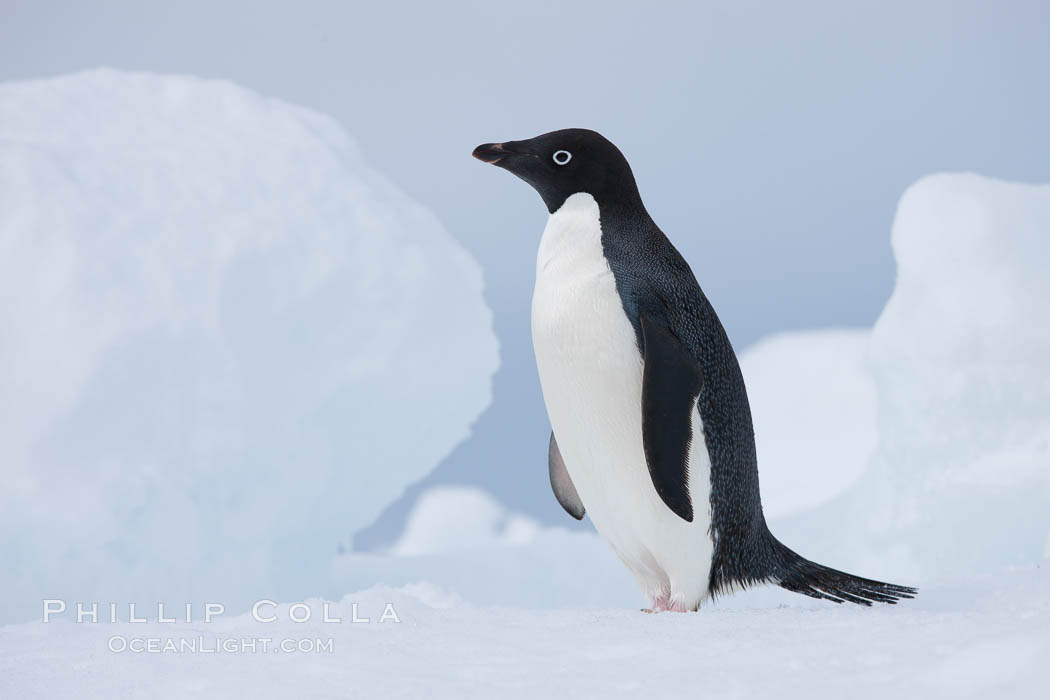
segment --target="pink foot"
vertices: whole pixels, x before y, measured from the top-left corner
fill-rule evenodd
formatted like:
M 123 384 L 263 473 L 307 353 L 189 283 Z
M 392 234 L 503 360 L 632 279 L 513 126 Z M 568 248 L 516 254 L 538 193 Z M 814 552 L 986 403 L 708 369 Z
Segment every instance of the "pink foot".
M 652 607 L 648 609 L 643 609 L 643 612 L 654 613 L 662 612 L 668 610 L 669 601 L 667 595 L 661 595 L 653 599 Z
M 648 609 L 643 609 L 643 612 L 649 613 L 670 612 L 688 612 L 683 602 L 670 600 L 669 596 L 662 595 L 654 599 L 652 604 L 652 608 Z

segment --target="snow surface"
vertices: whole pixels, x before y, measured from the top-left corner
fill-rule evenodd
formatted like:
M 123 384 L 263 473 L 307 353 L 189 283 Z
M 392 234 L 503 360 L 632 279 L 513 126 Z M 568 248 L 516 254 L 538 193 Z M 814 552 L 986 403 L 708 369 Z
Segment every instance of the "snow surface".
M 1048 690 L 1044 660 L 1050 657 L 1050 569 L 1042 566 L 926 588 L 920 598 L 906 605 L 868 609 L 827 604 L 820 608 L 716 609 L 694 614 L 644 614 L 633 608 L 536 611 L 467 605 L 429 585 L 397 589 L 379 587 L 346 596 L 328 610 L 340 623 L 324 623 L 322 601 L 310 600 L 311 620 L 291 623 L 289 606 L 261 608 L 261 618 L 277 615 L 277 621 L 262 624 L 248 615 L 214 618 L 210 623 L 76 624 L 69 618 L 0 628 L 0 696 L 24 698 L 78 697 L 87 700 L 121 697 L 181 698 L 538 698 L 542 697 L 897 698 L 1043 698 Z M 199 640 L 213 649 L 224 640 L 332 640 L 332 652 L 292 653 L 264 651 L 231 653 L 116 653 L 122 639 L 176 639 Z M 389 603 L 401 622 L 379 621 Z M 358 617 L 371 622 L 352 622 L 355 602 Z
M 263 594 L 297 597 L 311 594 L 337 548 L 452 450 L 490 400 L 490 378 L 499 361 L 490 312 L 483 301 L 481 268 L 428 212 L 367 166 L 354 143 L 332 119 L 218 81 L 104 71 L 0 86 L 0 475 L 0 621 L 33 619 L 43 595 L 80 599 L 135 600 L 220 598 L 232 606 Z

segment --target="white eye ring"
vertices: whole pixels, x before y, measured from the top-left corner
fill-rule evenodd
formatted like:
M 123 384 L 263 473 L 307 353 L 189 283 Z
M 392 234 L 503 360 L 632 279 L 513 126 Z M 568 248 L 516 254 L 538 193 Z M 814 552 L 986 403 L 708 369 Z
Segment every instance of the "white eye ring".
M 571 153 L 565 150 L 557 150 L 553 155 L 553 159 L 556 164 L 560 166 L 564 166 L 570 161 L 572 157 Z

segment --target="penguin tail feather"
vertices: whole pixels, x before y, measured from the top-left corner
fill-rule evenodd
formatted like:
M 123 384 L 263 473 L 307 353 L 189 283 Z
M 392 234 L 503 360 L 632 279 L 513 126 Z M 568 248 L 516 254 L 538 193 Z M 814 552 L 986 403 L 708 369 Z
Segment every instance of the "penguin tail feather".
M 875 602 L 893 604 L 902 599 L 911 599 L 918 593 L 916 588 L 881 582 L 856 576 L 821 565 L 803 558 L 775 539 L 771 537 L 778 566 L 773 580 L 781 587 L 793 592 L 838 603 L 847 602 L 868 606 Z

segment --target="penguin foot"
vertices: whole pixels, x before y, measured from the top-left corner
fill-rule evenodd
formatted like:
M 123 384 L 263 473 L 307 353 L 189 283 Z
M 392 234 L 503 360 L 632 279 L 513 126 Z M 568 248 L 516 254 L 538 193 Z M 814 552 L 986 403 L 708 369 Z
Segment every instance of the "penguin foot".
M 667 595 L 660 595 L 653 599 L 651 612 L 656 613 L 662 612 L 668 610 L 669 599 Z
M 652 614 L 663 612 L 687 612 L 689 611 L 683 602 L 671 600 L 668 596 L 663 595 L 654 599 L 651 608 L 644 608 L 640 611 L 647 613 Z

